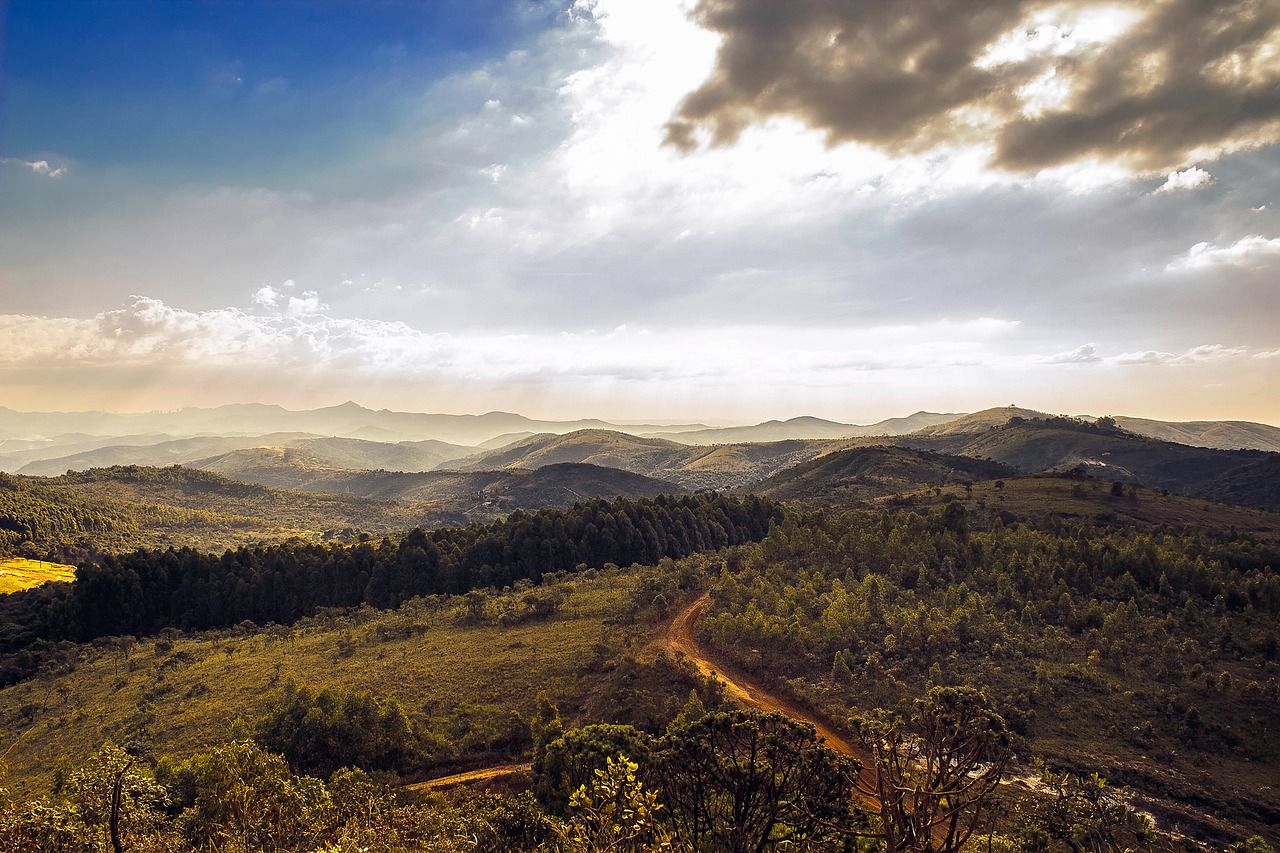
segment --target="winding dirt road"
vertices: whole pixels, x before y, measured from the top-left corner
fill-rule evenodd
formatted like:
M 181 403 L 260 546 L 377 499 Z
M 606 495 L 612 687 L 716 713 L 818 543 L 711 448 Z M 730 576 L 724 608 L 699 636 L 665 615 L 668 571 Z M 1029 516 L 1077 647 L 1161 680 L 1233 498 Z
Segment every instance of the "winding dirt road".
M 677 660 L 688 660 L 704 676 L 714 677 L 724 684 L 726 692 L 744 707 L 766 712 L 778 712 L 789 718 L 811 724 L 828 747 L 840 755 L 858 760 L 863 766 L 857 787 L 860 798 L 872 803 L 866 792 L 876 789 L 876 776 L 865 752 L 837 733 L 815 715 L 800 705 L 770 693 L 749 677 L 722 662 L 714 661 L 696 641 L 696 625 L 711 602 L 710 595 L 705 593 L 676 614 L 659 643 L 666 653 Z M 436 790 L 529 771 L 531 766 L 526 763 L 487 768 L 425 781 L 407 786 L 410 790 Z
M 810 711 L 795 703 L 770 693 L 749 677 L 722 662 L 712 660 L 696 640 L 696 625 L 711 602 L 709 593 L 705 593 L 674 616 L 661 644 L 668 654 L 677 660 L 684 659 L 692 663 L 702 675 L 714 677 L 724 684 L 726 692 L 743 706 L 765 712 L 778 712 L 791 719 L 811 724 L 828 747 L 842 756 L 858 760 L 862 766 L 856 791 L 867 804 L 879 805 L 868 793 L 876 789 L 876 777 L 867 753 L 837 733 Z

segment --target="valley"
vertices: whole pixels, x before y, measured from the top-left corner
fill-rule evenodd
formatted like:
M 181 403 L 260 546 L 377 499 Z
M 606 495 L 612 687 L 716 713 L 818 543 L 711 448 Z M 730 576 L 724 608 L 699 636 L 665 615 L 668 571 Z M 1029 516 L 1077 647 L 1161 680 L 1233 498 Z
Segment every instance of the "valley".
M 661 756 L 723 726 L 755 726 L 816 761 L 856 760 L 863 770 L 838 825 L 888 837 L 876 780 L 895 770 L 869 732 L 912 733 L 898 747 L 915 750 L 930 703 L 981 701 L 1002 734 L 1000 766 L 1012 760 L 1034 787 L 1005 786 L 965 805 L 963 824 L 986 844 L 1025 850 L 1035 826 L 1050 851 L 1071 847 L 1051 809 L 1065 809 L 1098 832 L 1167 850 L 1219 850 L 1252 838 L 1274 844 L 1280 816 L 1277 727 L 1280 530 L 1272 450 L 1195 446 L 1122 427 L 1123 418 L 1087 420 L 1000 408 L 970 415 L 898 419 L 910 432 L 869 437 L 816 418 L 766 424 L 755 433 L 709 430 L 641 434 L 564 422 L 564 432 L 504 432 L 469 447 L 422 436 L 394 440 L 272 433 L 189 446 L 222 451 L 179 465 L 142 465 L 185 439 L 107 446 L 119 464 L 47 476 L 0 474 L 0 548 L 14 567 L 51 559 L 80 565 L 46 585 L 0 597 L 0 726 L 14 821 L 58 778 L 100 760 L 102 743 L 129 744 L 154 782 L 172 786 L 174 769 L 235 745 L 282 754 L 292 771 L 334 784 L 347 763 L 404 785 L 381 794 L 425 820 L 481 821 L 468 786 L 491 786 L 503 803 L 527 786 L 542 841 L 509 849 L 534 850 L 581 818 L 567 798 L 621 753 L 638 762 L 638 778 L 660 797 L 673 797 L 682 777 Z M 1109 818 L 1085 814 L 1091 773 L 1110 780 L 1124 796 L 1105 795 Z M 1181 426 L 1204 442 L 1225 434 L 1266 439 L 1265 428 Z M 346 406 L 349 431 L 370 434 L 375 424 Z M 791 816 L 829 847 L 840 836 Z M 766 439 L 695 445 L 689 438 L 754 436 Z M 351 727 L 359 708 L 371 738 L 368 742 Z M 346 830 L 315 816 L 327 838 Z M 156 832 L 186 831 L 157 817 Z

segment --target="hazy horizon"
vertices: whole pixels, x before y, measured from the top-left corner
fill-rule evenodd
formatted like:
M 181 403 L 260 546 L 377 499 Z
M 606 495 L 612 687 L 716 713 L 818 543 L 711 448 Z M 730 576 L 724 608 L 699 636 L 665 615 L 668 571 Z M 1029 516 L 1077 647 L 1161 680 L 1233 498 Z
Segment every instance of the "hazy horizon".
M 160 416 L 235 407 L 272 407 L 294 414 L 341 408 L 350 404 L 375 413 L 438 415 L 449 417 L 482 417 L 492 415 L 507 415 L 525 418 L 533 421 L 571 423 L 597 420 L 615 426 L 705 427 L 713 429 L 747 427 L 773 422 L 782 423 L 805 418 L 815 418 L 839 424 L 869 426 L 892 420 L 905 419 L 917 414 L 950 414 L 959 417 L 990 409 L 1003 408 L 1038 411 L 1046 415 L 1094 419 L 1106 416 L 1125 417 L 1177 422 L 1127 411 L 1092 412 L 1085 411 L 1065 412 L 1038 409 L 1013 403 L 1000 406 L 945 411 L 928 407 L 858 419 L 831 418 L 805 413 L 766 417 L 758 420 L 740 421 L 710 418 L 614 418 L 592 413 L 546 416 L 504 409 L 477 411 L 409 410 L 369 406 L 350 399 L 341 402 L 298 408 L 261 401 L 244 401 L 207 406 L 190 406 L 144 410 L 46 410 L 18 409 L 0 404 L 0 408 L 24 415 L 54 415 L 72 417 L 79 415 Z M 1216 419 L 1186 419 L 1182 421 L 1205 420 L 1252 422 L 1280 428 L 1280 424 L 1236 418 Z
M 1177 0 L 995 0 L 977 16 L 968 2 L 847 4 L 718 0 L 443 0 L 433 3 L 154 3 L 9 0 L 0 18 L 0 404 L 21 411 L 165 411 L 257 400 L 301 411 L 356 400 L 368 408 L 423 412 L 513 412 L 540 419 L 747 424 L 805 416 L 863 425 L 920 411 L 971 412 L 1012 403 L 1045 412 L 1280 423 L 1280 7 L 1239 1 L 1189 9 Z

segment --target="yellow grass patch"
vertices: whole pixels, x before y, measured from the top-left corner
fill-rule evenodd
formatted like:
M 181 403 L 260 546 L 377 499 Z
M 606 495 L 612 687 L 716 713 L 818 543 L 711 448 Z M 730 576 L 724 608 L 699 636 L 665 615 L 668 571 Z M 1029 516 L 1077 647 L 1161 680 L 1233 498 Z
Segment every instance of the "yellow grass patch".
M 72 566 L 23 558 L 0 558 L 0 594 L 6 594 L 35 587 L 48 581 L 69 582 L 74 580 L 76 569 Z

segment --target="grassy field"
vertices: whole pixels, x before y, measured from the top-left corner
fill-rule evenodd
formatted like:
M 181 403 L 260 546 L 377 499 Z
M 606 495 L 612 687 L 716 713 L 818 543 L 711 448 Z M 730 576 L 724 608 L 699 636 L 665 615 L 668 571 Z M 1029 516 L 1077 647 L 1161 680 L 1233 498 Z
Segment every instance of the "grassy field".
M 48 581 L 69 582 L 75 578 L 75 567 L 49 562 L 16 557 L 14 558 L 0 558 L 0 594 L 6 594 L 39 586 Z
M 140 743 L 152 755 L 184 756 L 206 745 L 226 741 L 238 717 L 251 725 L 265 711 L 270 695 L 290 679 L 302 687 L 367 690 L 378 697 L 395 697 L 412 717 L 471 752 L 483 752 L 485 739 L 531 717 L 539 692 L 545 691 L 558 704 L 565 721 L 590 721 L 593 697 L 609 696 L 612 662 L 622 653 L 650 660 L 658 655 L 654 624 L 621 624 L 616 616 L 627 608 L 636 580 L 624 573 L 589 574 L 554 585 L 566 598 L 554 617 L 504 627 L 495 616 L 520 599 L 521 591 L 490 596 L 483 621 L 472 625 L 462 598 L 408 602 L 398 611 L 331 612 L 286 628 L 240 629 L 136 642 L 114 639 L 83 647 L 74 669 L 43 676 L 0 690 L 0 761 L 10 764 L 6 784 L 15 795 L 28 796 L 46 788 L 60 755 L 80 764 L 106 740 Z M 682 703 L 690 688 L 686 685 L 667 699 Z

